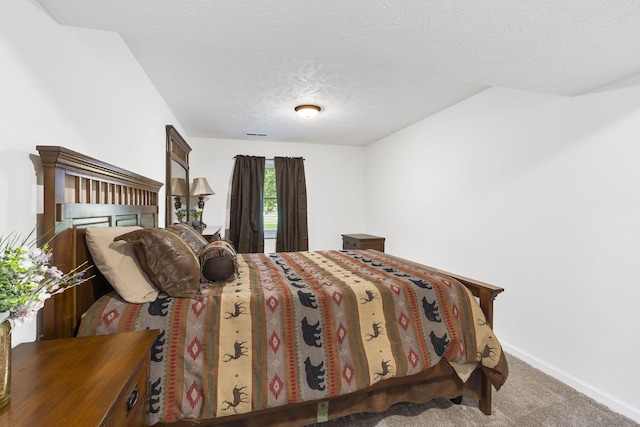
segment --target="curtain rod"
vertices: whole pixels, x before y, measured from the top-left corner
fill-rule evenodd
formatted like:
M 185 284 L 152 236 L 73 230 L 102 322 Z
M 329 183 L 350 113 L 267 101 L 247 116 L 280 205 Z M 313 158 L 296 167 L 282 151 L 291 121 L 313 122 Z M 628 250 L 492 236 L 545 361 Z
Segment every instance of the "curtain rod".
M 301 158 L 303 160 L 307 160 L 303 157 L 289 157 L 287 158 Z M 271 158 L 265 157 L 265 160 L 274 160 L 274 158 Z M 246 156 L 249 157 L 264 157 L 262 156 Z M 237 158 L 237 154 L 236 156 L 233 156 L 233 159 L 235 159 Z M 278 157 L 282 157 L 283 156 L 278 156 Z M 287 156 L 284 156 L 286 158 L 288 157 Z

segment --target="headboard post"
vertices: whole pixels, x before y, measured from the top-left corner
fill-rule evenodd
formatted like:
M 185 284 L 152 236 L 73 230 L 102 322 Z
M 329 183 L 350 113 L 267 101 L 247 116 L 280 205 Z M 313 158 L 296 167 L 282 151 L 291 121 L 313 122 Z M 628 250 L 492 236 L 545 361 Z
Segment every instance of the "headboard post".
M 158 227 L 158 193 L 163 184 L 93 158 L 59 146 L 37 146 L 42 162 L 44 181 L 44 211 L 39 229 L 39 244 L 48 243 L 52 249 L 52 263 L 66 273 L 85 262 L 92 263 L 84 238 L 87 228 L 123 225 L 138 225 L 149 228 Z M 90 271 L 94 278 L 46 301 L 39 326 L 39 337 L 44 339 L 74 337 L 81 316 L 94 301 L 110 289 L 109 283 L 93 267 Z

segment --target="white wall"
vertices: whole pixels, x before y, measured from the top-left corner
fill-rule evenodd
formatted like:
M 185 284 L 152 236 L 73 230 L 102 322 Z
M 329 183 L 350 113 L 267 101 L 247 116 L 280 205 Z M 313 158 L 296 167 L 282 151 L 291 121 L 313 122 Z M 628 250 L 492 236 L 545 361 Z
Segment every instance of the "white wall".
M 0 144 L 0 200 L 4 201 L 0 207 L 0 234 L 15 231 L 26 234 L 35 227 L 38 214 L 42 208 L 41 181 L 41 168 L 35 145 L 61 145 L 163 182 L 165 178 L 165 125 L 178 123 L 118 34 L 60 26 L 30 0 L 1 0 L 0 7 L 0 120 L 2 124 Z M 35 339 L 35 322 L 13 331 L 13 344 Z M 164 223 L 164 197 L 161 197 L 160 220 Z
M 305 172 L 307 188 L 308 208 L 309 250 L 338 249 L 342 248 L 341 234 L 364 232 L 364 147 L 355 147 L 283 142 L 249 141 L 199 138 L 186 138 L 193 150 L 189 159 L 190 165 L 190 179 L 205 176 L 216 194 L 205 199 L 204 222 L 209 226 L 218 225 L 223 227 L 227 224 L 228 212 L 228 194 L 236 155 L 250 155 L 271 158 L 276 156 L 301 157 L 305 158 Z M 269 249 L 266 241 L 265 250 Z
M 636 277 L 640 246 L 640 86 L 570 98 L 493 88 L 367 147 L 366 210 L 368 231 L 385 236 L 388 252 L 504 287 L 506 291 L 496 299 L 495 330 L 506 349 L 620 412 L 640 422 L 640 396 L 634 382 L 640 375 L 636 354 L 640 353 L 639 281 Z

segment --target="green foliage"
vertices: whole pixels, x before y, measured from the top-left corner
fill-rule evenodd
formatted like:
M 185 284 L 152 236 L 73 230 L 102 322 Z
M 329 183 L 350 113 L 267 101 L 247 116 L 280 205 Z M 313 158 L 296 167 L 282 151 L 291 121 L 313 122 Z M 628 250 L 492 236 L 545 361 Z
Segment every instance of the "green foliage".
M 9 317 L 17 323 L 23 323 L 34 318 L 40 308 L 44 305 L 44 301 L 52 296 L 87 280 L 84 276 L 87 269 L 85 264 L 66 274 L 54 266 L 48 265 L 52 255 L 49 247 L 45 245 L 41 248 L 37 247 L 34 242 L 29 242 L 28 238 L 20 240 L 14 233 L 7 236 L 0 236 L 0 312 L 10 312 Z
M 263 193 L 264 201 L 264 215 L 269 214 L 275 212 L 277 208 L 276 195 L 276 177 L 274 168 L 265 168 L 264 183 L 264 195 Z

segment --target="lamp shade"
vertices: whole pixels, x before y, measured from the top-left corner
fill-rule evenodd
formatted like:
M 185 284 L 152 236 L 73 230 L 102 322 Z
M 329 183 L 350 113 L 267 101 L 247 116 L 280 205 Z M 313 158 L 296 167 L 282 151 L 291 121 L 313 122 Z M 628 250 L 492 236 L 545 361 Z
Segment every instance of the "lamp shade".
M 194 178 L 191 188 L 191 196 L 201 196 L 214 195 L 215 193 L 211 188 L 208 183 L 206 178 L 203 177 L 199 178 Z
M 182 178 L 172 178 L 171 183 L 171 195 L 176 196 L 185 196 L 187 195 L 186 188 L 186 180 Z

